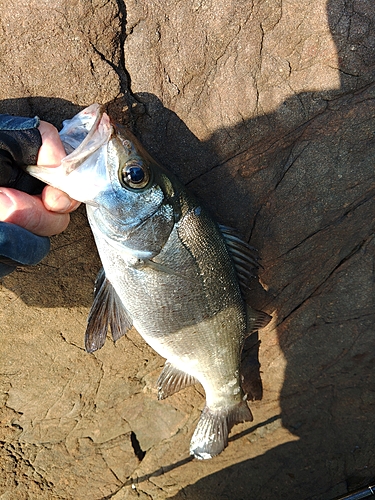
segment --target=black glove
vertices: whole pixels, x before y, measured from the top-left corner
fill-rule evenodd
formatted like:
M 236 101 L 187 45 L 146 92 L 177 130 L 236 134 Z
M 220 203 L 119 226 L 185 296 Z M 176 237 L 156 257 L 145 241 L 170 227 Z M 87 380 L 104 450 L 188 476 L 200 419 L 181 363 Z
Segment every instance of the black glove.
M 22 168 L 28 165 L 36 164 L 38 153 L 42 143 L 41 135 L 37 127 L 39 124 L 39 118 L 31 118 L 15 117 L 8 115 L 0 115 L 0 186 L 11 187 L 32 194 L 40 194 L 43 188 L 43 183 L 27 174 Z
M 45 184 L 25 173 L 23 169 L 26 165 L 36 164 L 39 150 L 42 144 L 41 136 L 37 128 L 39 124 L 39 117 L 32 118 L 16 117 L 9 115 L 0 115 L 0 187 L 10 187 L 31 194 L 40 194 Z M 33 265 L 41 261 L 48 253 L 50 246 L 49 238 L 37 236 L 30 232 L 20 227 L 10 223 L 0 222 L 0 277 L 10 273 L 19 265 Z

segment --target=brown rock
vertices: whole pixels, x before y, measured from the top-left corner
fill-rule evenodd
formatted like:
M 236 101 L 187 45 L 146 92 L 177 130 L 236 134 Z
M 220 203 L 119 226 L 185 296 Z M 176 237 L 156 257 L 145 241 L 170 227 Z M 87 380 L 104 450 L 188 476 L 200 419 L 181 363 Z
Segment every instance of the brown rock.
M 115 119 L 131 124 L 147 148 L 201 197 L 217 219 L 240 230 L 260 252 L 263 268 L 259 274 L 268 294 L 256 287 L 251 297 L 253 305 L 273 314 L 273 323 L 248 342 L 244 360 L 253 398 L 254 422 L 233 429 L 228 447 L 219 457 L 202 463 L 187 456 L 189 440 L 203 404 L 202 388 L 189 388 L 159 403 L 152 388 L 163 362 L 134 331 L 115 345 L 109 340 L 102 350 L 90 356 L 83 351 L 83 336 L 95 276 L 100 265 L 82 208 L 74 214 L 67 232 L 53 239 L 53 249 L 40 266 L 20 270 L 5 278 L 0 292 L 1 320 L 0 497 L 6 499 L 102 499 L 251 499 L 327 500 L 371 482 L 375 473 L 373 422 L 375 407 L 374 300 L 375 12 L 372 0 L 262 1 L 225 2 L 207 0 L 148 2 L 19 0 L 0 3 L 0 111 L 39 116 L 56 124 L 94 101 L 105 103 Z

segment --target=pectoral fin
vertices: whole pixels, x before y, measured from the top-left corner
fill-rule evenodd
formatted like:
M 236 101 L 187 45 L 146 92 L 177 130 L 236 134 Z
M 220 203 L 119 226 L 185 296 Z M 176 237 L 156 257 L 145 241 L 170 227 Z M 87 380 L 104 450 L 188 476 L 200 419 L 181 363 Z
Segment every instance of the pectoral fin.
M 105 343 L 108 327 L 110 326 L 113 339 L 115 342 L 128 331 L 132 325 L 132 321 L 130 317 L 113 287 L 106 277 L 102 268 L 96 279 L 94 290 L 94 300 L 88 317 L 88 321 L 85 336 L 85 347 L 87 352 L 93 352 L 101 348 Z
M 158 399 L 164 399 L 169 396 L 192 384 L 196 383 L 196 379 L 192 376 L 180 370 L 167 361 L 166 362 L 162 372 L 159 377 L 157 384 L 158 390 Z

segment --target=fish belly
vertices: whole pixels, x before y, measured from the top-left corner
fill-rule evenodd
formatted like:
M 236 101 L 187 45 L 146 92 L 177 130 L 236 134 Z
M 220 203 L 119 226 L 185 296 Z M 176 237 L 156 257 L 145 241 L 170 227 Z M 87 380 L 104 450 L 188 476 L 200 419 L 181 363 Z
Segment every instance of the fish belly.
M 228 326 L 228 318 L 235 315 L 236 311 L 224 310 L 213 317 L 205 320 L 198 324 L 184 327 L 177 331 L 164 336 L 151 336 L 135 321 L 135 326 L 148 344 L 157 352 L 176 368 L 192 376 L 202 384 L 206 395 L 206 403 L 210 408 L 227 407 L 239 402 L 241 397 L 239 366 L 240 360 L 240 346 L 236 341 L 228 342 L 227 332 L 222 329 Z M 216 342 L 212 342 L 212 336 Z

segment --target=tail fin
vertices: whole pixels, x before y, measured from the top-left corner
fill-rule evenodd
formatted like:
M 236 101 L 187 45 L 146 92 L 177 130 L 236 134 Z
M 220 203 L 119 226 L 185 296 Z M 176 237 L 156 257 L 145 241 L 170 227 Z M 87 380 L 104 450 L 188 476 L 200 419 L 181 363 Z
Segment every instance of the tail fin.
M 222 452 L 228 443 L 228 435 L 231 429 L 235 424 L 246 421 L 252 421 L 253 417 L 249 408 L 246 402 L 242 402 L 228 409 L 212 410 L 206 406 L 203 410 L 191 440 L 190 447 L 190 454 L 199 459 L 209 459 Z

